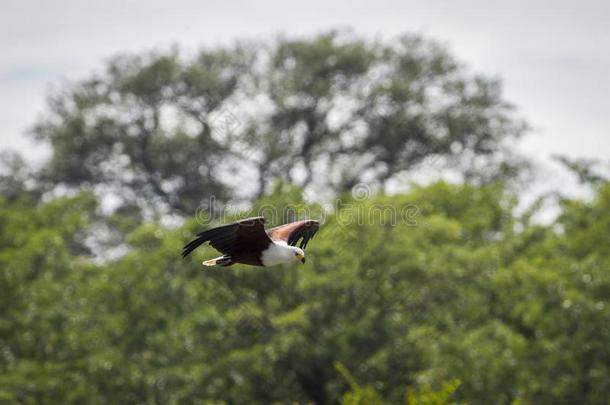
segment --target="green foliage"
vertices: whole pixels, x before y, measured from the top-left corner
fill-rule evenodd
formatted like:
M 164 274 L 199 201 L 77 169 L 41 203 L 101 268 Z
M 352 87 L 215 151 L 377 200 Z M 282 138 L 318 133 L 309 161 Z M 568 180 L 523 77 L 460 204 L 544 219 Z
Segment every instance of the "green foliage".
M 8 151 L 0 151 L 0 196 L 8 200 L 13 201 L 20 198 L 33 199 L 39 198 L 40 192 L 35 187 L 32 171 L 21 156 L 16 153 Z
M 438 391 L 429 385 L 421 386 L 407 392 L 405 396 L 404 405 L 459 405 L 458 403 L 451 401 L 451 397 L 460 386 L 460 381 L 456 379 L 443 383 Z M 343 405 L 381 405 L 386 404 L 381 395 L 374 387 L 370 385 L 362 386 L 356 382 L 355 378 L 351 374 L 341 363 L 336 362 L 334 366 L 349 384 L 350 390 L 344 393 L 339 402 Z
M 436 390 L 432 387 L 428 385 L 422 386 L 416 389 L 408 391 L 405 397 L 404 405 L 459 405 L 458 403 L 451 401 L 451 397 L 456 391 L 460 385 L 459 380 L 455 379 L 451 381 L 442 383 L 440 389 Z M 355 378 L 351 374 L 341 363 L 336 362 L 335 367 L 348 383 L 350 390 L 345 392 L 339 401 L 343 405 L 381 405 L 386 404 L 381 395 L 374 387 L 370 385 L 362 386 L 356 382 Z
M 601 172 L 601 162 L 589 159 L 570 159 L 564 156 L 557 155 L 553 158 L 560 163 L 566 168 L 572 172 L 572 174 L 576 175 L 580 183 L 594 185 L 598 186 L 608 182 L 610 180 L 607 175 L 605 177 Z
M 75 318 L 84 315 L 81 311 L 81 303 L 73 300 L 79 296 L 79 288 L 86 287 L 81 281 L 83 273 L 90 271 L 93 266 L 78 255 L 86 250 L 81 239 L 96 203 L 91 195 L 83 194 L 72 198 L 60 198 L 52 201 L 36 210 L 33 204 L 23 200 L 12 202 L 0 199 L 0 224 L 2 231 L 0 235 L 0 277 L 0 398 L 10 403 L 29 403 L 75 401 L 86 387 L 87 381 L 80 374 L 79 368 L 83 367 L 79 358 L 87 339 L 71 326 Z
M 458 405 L 458 403 L 451 401 L 451 397 L 460 386 L 459 380 L 455 379 L 451 381 L 443 383 L 439 391 L 437 391 L 429 386 L 422 387 L 413 392 L 408 392 L 406 398 L 406 405 Z
M 340 362 L 335 362 L 335 367 L 337 370 L 349 384 L 350 390 L 343 395 L 340 401 L 341 405 L 383 405 L 383 400 L 380 394 L 374 387 L 367 385 L 363 387 L 358 384 L 346 368 Z
M 450 185 L 438 183 L 396 196 L 379 195 L 366 200 L 344 199 L 341 211 L 329 215 L 309 248 L 306 267 L 249 268 L 201 269 L 200 260 L 215 253 L 206 247 L 184 262 L 179 258 L 180 246 L 202 227 L 193 221 L 174 229 L 148 222 L 127 235 L 128 253 L 114 261 L 92 261 L 83 242 L 94 216 L 95 200 L 88 194 L 53 199 L 45 203 L 0 199 L 0 400 L 9 403 L 213 403 L 474 404 L 605 404 L 610 380 L 610 288 L 608 239 L 610 186 L 601 187 L 594 201 L 565 201 L 558 221 L 548 226 L 524 225 L 513 214 L 515 199 L 499 186 Z M 319 209 L 307 204 L 295 189 L 278 183 L 273 193 L 254 205 Z

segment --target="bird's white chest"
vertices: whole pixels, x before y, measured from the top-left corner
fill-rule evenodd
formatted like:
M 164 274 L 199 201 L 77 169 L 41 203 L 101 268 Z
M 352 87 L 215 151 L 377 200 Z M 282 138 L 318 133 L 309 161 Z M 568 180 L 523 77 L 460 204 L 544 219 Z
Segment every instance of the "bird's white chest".
M 294 261 L 294 251 L 284 242 L 276 242 L 274 241 L 267 249 L 262 252 L 261 259 L 262 262 L 265 267 L 272 266 L 283 263 L 286 263 Z

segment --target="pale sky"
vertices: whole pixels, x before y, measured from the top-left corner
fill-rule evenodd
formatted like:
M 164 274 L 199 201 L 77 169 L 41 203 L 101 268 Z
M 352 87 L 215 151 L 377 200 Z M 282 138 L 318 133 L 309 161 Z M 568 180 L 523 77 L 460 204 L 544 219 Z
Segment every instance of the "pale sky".
M 305 2 L 271 1 L 188 1 L 126 0 L 98 1 L 58 0 L 52 1 L 0 0 L 0 149 L 12 148 L 23 152 L 30 161 L 40 164 L 44 161 L 45 151 L 34 145 L 23 135 L 45 109 L 45 95 L 50 87 L 77 81 L 104 67 L 104 62 L 117 53 L 146 51 L 157 48 L 168 49 L 173 43 L 188 51 L 204 46 L 229 44 L 236 39 L 269 39 L 280 33 L 288 36 L 313 34 L 333 28 L 351 28 L 355 33 L 373 38 L 391 38 L 405 32 L 418 32 L 447 45 L 452 53 L 474 71 L 499 77 L 504 81 L 505 98 L 517 106 L 519 113 L 533 126 L 533 130 L 517 147 L 536 161 L 546 162 L 553 153 L 610 161 L 610 1 L 482 1 L 328 1 L 309 0 Z M 548 175 L 556 175 L 555 169 L 549 169 Z

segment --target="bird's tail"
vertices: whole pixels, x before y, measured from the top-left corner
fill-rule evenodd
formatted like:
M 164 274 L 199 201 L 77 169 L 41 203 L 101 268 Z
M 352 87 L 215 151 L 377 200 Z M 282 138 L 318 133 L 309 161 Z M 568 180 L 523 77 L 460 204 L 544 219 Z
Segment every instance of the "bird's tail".
M 202 264 L 205 266 L 228 266 L 232 264 L 233 264 L 232 259 L 230 256 L 221 256 L 216 258 L 205 261 Z

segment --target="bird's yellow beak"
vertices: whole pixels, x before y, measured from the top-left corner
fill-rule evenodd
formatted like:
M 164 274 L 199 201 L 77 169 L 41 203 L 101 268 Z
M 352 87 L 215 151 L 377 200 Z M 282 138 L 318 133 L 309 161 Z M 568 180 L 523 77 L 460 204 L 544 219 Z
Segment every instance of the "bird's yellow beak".
M 297 260 L 301 261 L 301 263 L 305 264 L 306 260 L 304 256 L 302 255 L 296 255 Z

